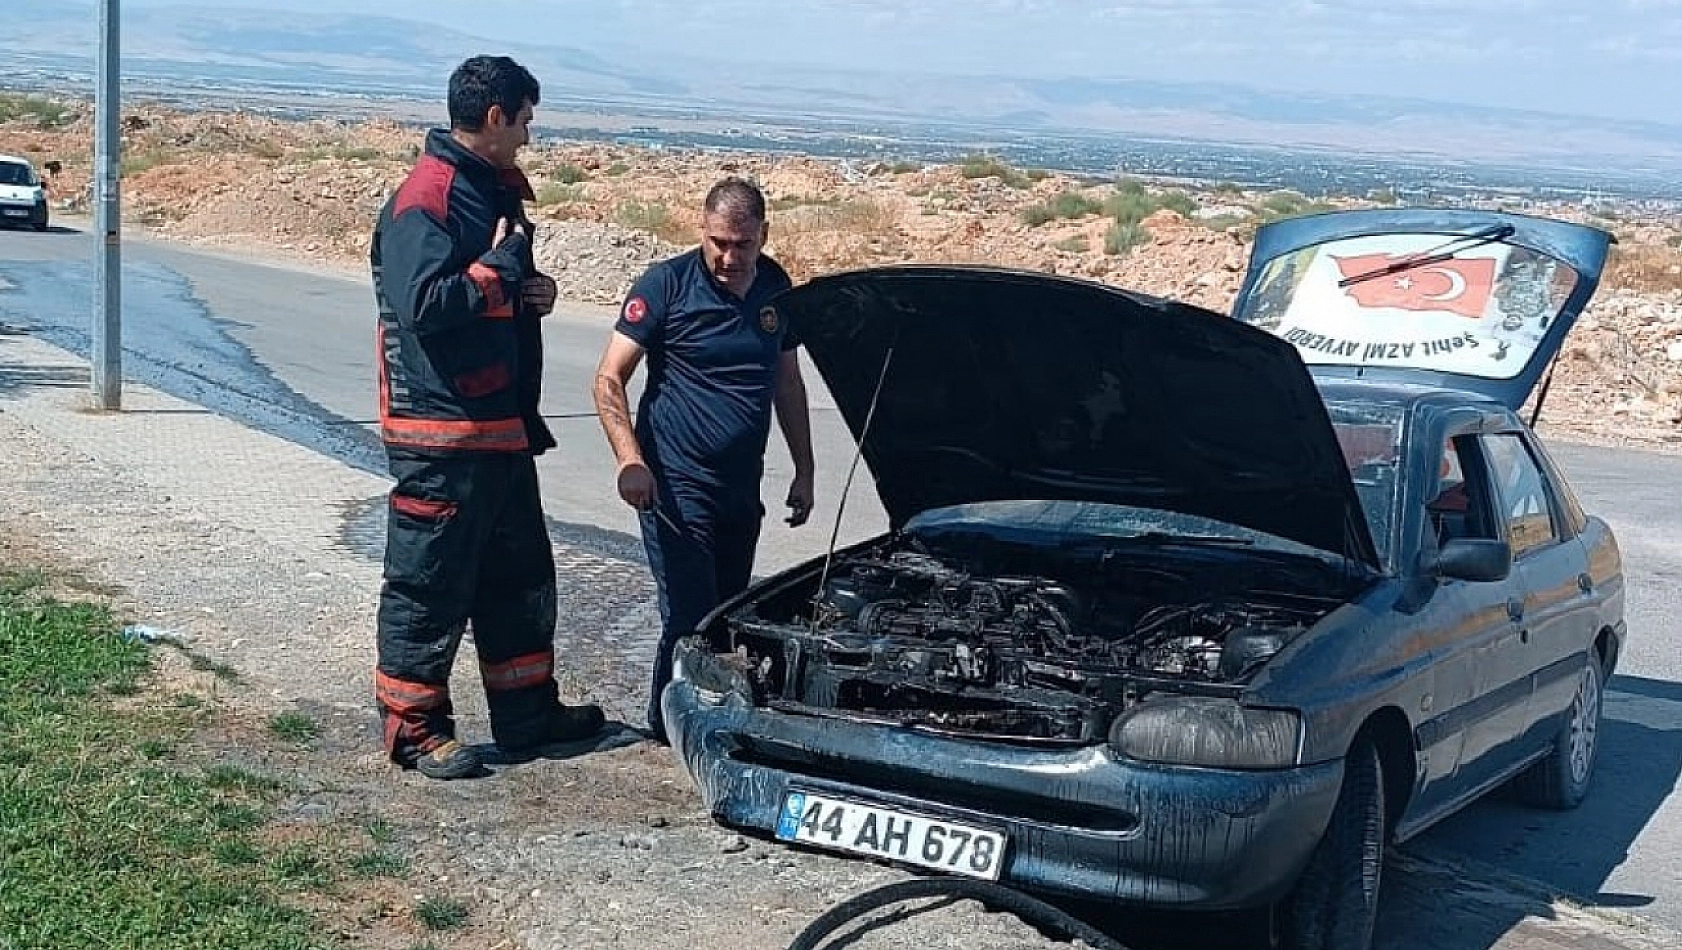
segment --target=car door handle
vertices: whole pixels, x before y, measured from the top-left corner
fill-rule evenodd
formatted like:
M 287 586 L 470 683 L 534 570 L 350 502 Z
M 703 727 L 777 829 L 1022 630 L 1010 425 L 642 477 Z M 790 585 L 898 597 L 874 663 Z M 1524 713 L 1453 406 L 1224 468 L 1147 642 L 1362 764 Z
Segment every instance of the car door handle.
M 1524 602 L 1518 598 L 1509 598 L 1506 603 L 1506 607 L 1509 618 L 1516 622 L 1522 620 L 1525 612 Z
M 1583 593 L 1588 594 L 1593 592 L 1594 585 L 1593 578 L 1587 572 L 1578 574 L 1577 582 L 1580 589 Z

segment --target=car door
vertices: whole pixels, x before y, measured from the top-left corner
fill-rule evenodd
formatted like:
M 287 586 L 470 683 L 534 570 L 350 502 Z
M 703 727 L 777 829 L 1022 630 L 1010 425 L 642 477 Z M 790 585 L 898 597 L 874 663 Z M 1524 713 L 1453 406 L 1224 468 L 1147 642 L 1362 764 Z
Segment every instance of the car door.
M 1514 558 L 1514 568 L 1526 591 L 1519 625 L 1526 667 L 1532 680 L 1531 699 L 1514 737 L 1519 743 L 1513 754 L 1523 757 L 1548 739 L 1547 721 L 1571 703 L 1585 651 L 1593 641 L 1593 622 L 1590 612 L 1592 588 L 1584 552 L 1528 439 L 1517 431 L 1481 437 L 1492 468 L 1498 473 L 1497 485 Z
M 1499 776 L 1494 754 L 1507 730 L 1523 716 L 1528 700 L 1528 677 L 1522 672 L 1519 626 L 1514 617 L 1523 603 L 1515 594 L 1515 577 L 1498 581 L 1443 580 L 1418 622 L 1432 635 L 1433 666 L 1430 717 L 1421 722 L 1418 730 L 1422 756 L 1421 788 L 1410 810 L 1413 819 L 1423 822 L 1460 803 Z M 1440 483 L 1424 495 L 1428 524 L 1438 546 L 1457 539 L 1501 540 L 1505 536 L 1498 505 L 1476 436 L 1460 436 L 1444 445 Z M 1513 687 L 1515 678 L 1525 681 L 1523 687 Z

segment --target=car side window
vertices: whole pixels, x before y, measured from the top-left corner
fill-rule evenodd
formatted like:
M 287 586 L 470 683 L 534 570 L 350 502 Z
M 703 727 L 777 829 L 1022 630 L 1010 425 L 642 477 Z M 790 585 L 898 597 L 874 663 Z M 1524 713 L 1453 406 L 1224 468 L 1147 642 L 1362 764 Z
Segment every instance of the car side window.
M 1508 539 L 1516 558 L 1554 543 L 1559 536 L 1545 479 L 1535 461 L 1519 436 L 1512 434 L 1497 434 L 1480 437 L 1499 504 L 1498 510 L 1507 527 Z
M 1500 536 L 1497 524 L 1490 514 L 1495 510 L 1489 501 L 1489 483 L 1474 437 L 1464 436 L 1444 440 L 1437 466 L 1437 482 L 1426 503 L 1427 516 L 1439 547 L 1452 540 L 1463 539 L 1497 540 Z

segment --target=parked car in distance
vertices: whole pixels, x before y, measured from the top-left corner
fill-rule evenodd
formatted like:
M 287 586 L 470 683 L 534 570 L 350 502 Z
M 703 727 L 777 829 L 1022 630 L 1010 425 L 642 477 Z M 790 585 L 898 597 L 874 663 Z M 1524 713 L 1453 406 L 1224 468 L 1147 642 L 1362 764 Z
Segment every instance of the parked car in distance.
M 43 231 L 48 227 L 49 219 L 48 199 L 46 188 L 32 163 L 21 157 L 0 154 L 0 226 L 27 225 L 38 231 Z
M 772 576 L 722 606 L 680 643 L 662 704 L 675 751 L 719 823 L 793 844 L 996 881 L 1041 894 L 1190 909 L 1268 908 L 1278 944 L 1300 950 L 1364 950 L 1371 944 L 1384 851 L 1509 781 L 1539 807 L 1572 808 L 1589 791 L 1603 690 L 1625 640 L 1623 568 L 1612 530 L 1585 510 L 1518 410 L 1530 399 L 1598 281 L 1612 236 L 1590 227 L 1510 214 L 1406 209 L 1330 213 L 1262 227 L 1244 286 L 1231 316 L 1061 276 L 974 267 L 886 267 L 816 278 L 772 302 L 806 348 L 859 444 L 890 522 L 886 533 Z

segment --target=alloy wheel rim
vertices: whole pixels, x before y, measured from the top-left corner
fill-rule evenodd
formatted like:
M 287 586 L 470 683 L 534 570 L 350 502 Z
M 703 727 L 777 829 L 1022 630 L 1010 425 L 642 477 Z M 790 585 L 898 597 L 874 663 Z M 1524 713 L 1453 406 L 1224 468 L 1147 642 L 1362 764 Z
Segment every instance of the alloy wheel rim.
M 1587 779 L 1594 755 L 1597 736 L 1600 690 L 1597 672 L 1592 663 L 1581 673 L 1578 692 L 1573 704 L 1569 742 L 1569 761 L 1573 783 L 1581 784 Z

